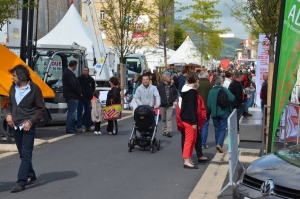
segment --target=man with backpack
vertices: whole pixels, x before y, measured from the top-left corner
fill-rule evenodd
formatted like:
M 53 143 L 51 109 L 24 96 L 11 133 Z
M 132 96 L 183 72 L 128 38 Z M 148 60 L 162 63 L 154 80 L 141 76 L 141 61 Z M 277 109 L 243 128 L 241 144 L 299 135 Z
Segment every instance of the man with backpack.
M 231 104 L 235 99 L 235 97 L 231 94 L 229 90 L 223 87 L 223 83 L 224 83 L 223 77 L 219 76 L 215 76 L 212 83 L 213 87 L 209 92 L 208 96 L 207 105 L 207 111 L 210 113 L 213 120 L 213 123 L 215 131 L 215 136 L 216 148 L 219 153 L 223 153 L 222 149 L 227 129 L 227 119 L 231 113 L 232 109 Z
M 244 78 L 242 73 L 237 72 L 236 74 L 235 72 L 235 79 L 233 80 L 229 86 L 228 90 L 235 96 L 235 99 L 233 103 L 232 102 L 232 107 L 235 109 L 237 109 L 237 116 L 238 132 L 239 130 L 239 121 L 244 111 L 244 102 L 246 98 L 244 88 L 242 84 Z

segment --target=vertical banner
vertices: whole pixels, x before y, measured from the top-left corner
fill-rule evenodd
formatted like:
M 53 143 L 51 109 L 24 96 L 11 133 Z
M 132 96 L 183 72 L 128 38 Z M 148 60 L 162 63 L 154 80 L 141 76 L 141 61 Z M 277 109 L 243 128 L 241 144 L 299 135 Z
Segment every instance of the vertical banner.
M 257 55 L 257 59 L 256 74 L 255 72 L 256 77 L 255 81 L 256 85 L 256 104 L 259 108 L 261 106 L 261 102 L 260 95 L 261 88 L 264 81 L 263 78 L 263 74 L 264 72 L 268 72 L 269 58 L 268 49 L 269 51 L 269 41 L 265 34 L 260 34 L 259 37 L 258 50 Z
M 273 150 L 274 140 L 278 123 L 280 119 L 282 113 L 292 92 L 292 90 L 296 82 L 297 78 L 297 73 L 300 63 L 300 0 L 286 0 L 281 2 L 284 9 L 284 13 L 280 13 L 283 18 L 281 24 L 279 27 L 279 33 L 282 32 L 279 35 L 277 47 L 277 53 L 279 53 L 279 59 L 276 59 L 275 64 L 275 68 L 277 63 L 278 69 L 277 78 L 274 78 L 274 82 L 276 81 L 275 93 L 273 88 L 272 91 L 272 98 L 274 105 L 271 109 L 273 108 L 273 125 L 270 123 L 272 126 L 271 147 L 271 151 Z M 271 122 L 272 120 L 272 111 L 271 113 Z M 275 55 L 278 56 L 278 54 Z
M 297 135 L 299 132 L 299 126 L 298 122 L 299 118 L 299 112 L 300 108 L 298 104 L 294 104 L 290 103 L 287 106 L 286 110 L 287 112 L 287 119 L 285 122 L 285 114 L 282 115 L 282 123 L 285 124 L 286 131 L 283 130 L 284 133 L 281 133 L 280 139 L 284 140 L 285 137 L 287 141 L 290 141 L 297 142 Z M 285 132 L 285 136 L 284 134 Z

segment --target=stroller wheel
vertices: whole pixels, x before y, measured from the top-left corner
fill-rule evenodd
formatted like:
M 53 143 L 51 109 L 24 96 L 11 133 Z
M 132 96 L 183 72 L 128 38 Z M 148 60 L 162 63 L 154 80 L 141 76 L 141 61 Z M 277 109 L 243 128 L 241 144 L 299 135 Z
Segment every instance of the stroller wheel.
M 156 143 L 157 150 L 160 150 L 160 140 L 158 139 L 157 138 Z
M 151 144 L 150 148 L 150 152 L 153 153 L 154 153 L 154 145 Z
M 128 146 L 128 151 L 131 152 L 134 147 L 132 138 L 130 141 L 129 139 Z

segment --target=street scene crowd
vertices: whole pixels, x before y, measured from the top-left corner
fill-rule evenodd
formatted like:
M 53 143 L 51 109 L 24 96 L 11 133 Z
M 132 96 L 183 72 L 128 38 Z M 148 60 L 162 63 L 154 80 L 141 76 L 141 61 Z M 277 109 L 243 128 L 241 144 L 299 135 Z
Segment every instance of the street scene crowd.
M 215 132 L 215 145 L 217 152 L 223 153 L 223 145 L 227 131 L 227 120 L 233 109 L 237 109 L 237 120 L 242 116 L 249 117 L 253 116 L 249 113 L 249 107 L 254 106 L 255 90 L 255 70 L 251 70 L 246 67 L 232 69 L 225 72 L 220 70 L 209 71 L 204 67 L 199 71 L 175 71 L 168 65 L 161 75 L 161 80 L 157 80 L 155 71 L 145 70 L 141 76 L 135 73 L 132 80 L 128 81 L 127 90 L 124 97 L 134 113 L 135 109 L 141 105 L 146 105 L 152 108 L 157 117 L 161 118 L 162 135 L 171 138 L 172 134 L 173 110 L 175 109 L 177 129 L 182 135 L 181 142 L 183 167 L 187 169 L 199 169 L 191 158 L 194 148 L 199 162 L 209 161 L 209 158 L 204 156 L 202 151 L 210 147 L 206 144 L 210 119 L 212 119 Z M 28 69 L 21 64 L 10 70 L 14 84 L 11 87 L 8 105 L 6 109 L 6 121 L 13 129 L 14 136 L 21 159 L 21 163 L 18 174 L 18 180 L 11 192 L 18 192 L 24 190 L 26 186 L 37 179 L 31 162 L 35 129 L 35 125 L 45 110 L 40 88 L 31 80 Z M 78 62 L 72 59 L 69 63 L 69 68 L 64 71 L 62 79 L 63 83 L 63 93 L 68 106 L 68 113 L 66 123 L 66 134 L 79 134 L 85 131 L 92 131 L 92 123 L 94 123 L 94 135 L 101 135 L 100 125 L 103 120 L 103 106 L 99 99 L 102 91 L 95 90 L 95 81 L 89 74 L 89 68 L 84 68 L 81 76 L 76 77 L 74 73 Z M 109 81 L 111 88 L 107 94 L 105 106 L 121 103 L 119 79 L 113 75 Z M 114 120 L 108 120 L 106 132 L 112 135 L 118 135 L 118 121 Z M 267 73 L 263 73 L 264 81 L 260 95 L 262 104 L 266 104 L 267 82 Z

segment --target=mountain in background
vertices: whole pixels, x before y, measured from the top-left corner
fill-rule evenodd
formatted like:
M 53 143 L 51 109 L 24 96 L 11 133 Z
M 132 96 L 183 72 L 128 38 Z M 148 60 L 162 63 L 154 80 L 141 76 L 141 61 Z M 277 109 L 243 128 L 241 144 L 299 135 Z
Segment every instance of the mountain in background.
M 220 60 L 224 58 L 229 58 L 232 60 L 233 60 L 236 53 L 235 51 L 236 49 L 240 49 L 241 47 L 240 43 L 243 41 L 244 41 L 244 39 L 236 38 L 224 38 L 223 47 L 224 47 L 222 51 L 221 57 L 218 59 Z M 188 33 L 191 39 L 198 49 L 200 47 L 200 43 L 199 41 L 200 39 L 198 35 L 194 34 L 193 34 L 191 29 L 186 27 L 181 21 L 182 20 L 175 19 L 175 23 L 177 23 L 181 24 L 183 29 Z

